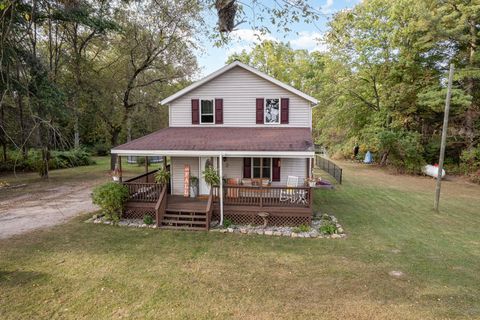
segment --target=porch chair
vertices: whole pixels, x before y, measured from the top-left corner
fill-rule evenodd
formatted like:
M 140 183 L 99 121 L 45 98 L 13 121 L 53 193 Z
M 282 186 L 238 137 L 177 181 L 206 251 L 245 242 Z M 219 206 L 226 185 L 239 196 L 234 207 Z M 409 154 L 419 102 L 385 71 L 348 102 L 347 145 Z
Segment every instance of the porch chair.
M 298 186 L 298 180 L 299 180 L 298 176 L 288 176 L 287 179 L 287 188 L 285 189 L 281 189 L 280 196 L 280 201 L 286 201 L 290 200 L 292 203 L 296 201 L 295 196 L 295 194 L 294 196 L 295 190 L 291 188 L 294 188 Z

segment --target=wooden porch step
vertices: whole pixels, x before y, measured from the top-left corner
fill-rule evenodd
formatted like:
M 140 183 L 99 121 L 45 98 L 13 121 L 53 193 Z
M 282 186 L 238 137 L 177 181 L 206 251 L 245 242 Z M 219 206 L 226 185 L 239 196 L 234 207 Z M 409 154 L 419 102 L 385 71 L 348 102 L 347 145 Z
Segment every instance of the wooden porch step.
M 206 215 L 188 215 L 170 214 L 164 214 L 163 217 L 166 218 L 189 218 L 202 219 L 206 219 Z
M 206 225 L 206 222 L 204 221 L 198 221 L 180 220 L 169 220 L 163 219 L 162 222 L 162 224 L 182 224 L 191 225 L 189 224 L 196 225 Z
M 184 213 L 204 214 L 206 214 L 206 210 L 200 210 L 184 209 L 180 209 L 168 208 L 167 207 L 166 212 Z
M 194 231 L 206 231 L 206 228 L 204 227 L 190 227 L 178 226 L 180 227 L 174 226 L 160 226 L 159 229 L 176 230 Z

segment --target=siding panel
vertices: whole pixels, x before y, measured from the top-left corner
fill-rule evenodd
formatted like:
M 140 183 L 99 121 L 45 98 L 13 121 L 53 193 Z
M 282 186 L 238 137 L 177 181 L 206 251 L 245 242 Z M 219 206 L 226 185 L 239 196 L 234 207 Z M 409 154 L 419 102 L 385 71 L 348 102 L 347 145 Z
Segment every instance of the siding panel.
M 186 164 L 190 165 L 190 174 L 199 177 L 199 168 L 198 170 L 199 158 L 197 157 L 172 157 L 171 160 L 172 176 L 171 174 L 172 188 L 172 194 L 177 195 L 183 195 L 184 189 L 184 165 Z
M 183 127 L 191 125 L 191 99 L 199 99 L 204 98 L 208 99 L 223 98 L 223 124 L 202 125 L 205 126 L 239 126 L 243 127 L 256 126 L 273 126 L 271 125 L 256 125 L 256 98 L 260 97 L 271 98 L 289 98 L 289 123 L 274 126 L 306 127 L 311 127 L 311 111 L 310 102 L 299 97 L 280 87 L 241 68 L 237 67 L 198 88 L 179 98 L 171 103 L 170 114 L 170 125 Z

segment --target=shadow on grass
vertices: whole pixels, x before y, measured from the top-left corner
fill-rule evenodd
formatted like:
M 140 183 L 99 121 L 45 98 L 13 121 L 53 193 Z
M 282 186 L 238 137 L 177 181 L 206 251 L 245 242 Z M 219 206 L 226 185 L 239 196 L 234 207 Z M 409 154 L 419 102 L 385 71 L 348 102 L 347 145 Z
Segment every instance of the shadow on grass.
M 0 286 L 12 286 L 12 287 L 29 285 L 30 283 L 39 281 L 40 280 L 45 280 L 49 278 L 49 275 L 45 273 L 32 271 L 22 271 L 18 270 L 14 271 L 8 271 L 0 270 Z

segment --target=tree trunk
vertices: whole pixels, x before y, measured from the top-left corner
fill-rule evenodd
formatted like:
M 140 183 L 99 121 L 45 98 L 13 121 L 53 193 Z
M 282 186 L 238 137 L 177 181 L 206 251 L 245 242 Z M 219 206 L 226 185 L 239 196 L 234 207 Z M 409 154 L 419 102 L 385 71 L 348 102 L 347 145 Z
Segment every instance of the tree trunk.
M 114 129 L 113 129 L 111 133 L 111 146 L 113 147 L 117 146 L 118 142 L 119 135 L 121 130 L 122 129 L 118 127 Z M 116 160 L 117 158 L 116 154 L 111 154 L 111 160 L 110 167 L 112 171 L 115 169 Z
M 477 109 L 476 103 L 475 99 L 472 99 L 472 102 L 464 114 L 463 131 L 468 149 L 471 149 L 475 147 L 475 124 L 479 117 L 480 113 Z M 477 32 L 476 21 L 472 19 L 469 22 L 470 27 L 469 30 L 470 37 L 469 44 L 469 68 L 476 68 L 475 59 L 477 43 Z M 476 79 L 471 76 L 467 80 L 467 85 L 466 90 L 469 95 L 473 97 L 475 95 L 476 85 Z
M 79 122 L 78 115 L 75 115 L 74 124 L 74 147 L 75 149 L 79 149 L 80 147 L 80 141 L 79 126 Z
M 385 166 L 387 163 L 389 152 L 384 152 L 382 155 L 380 163 L 380 166 Z
M 0 105 L 0 141 L 2 145 L 3 155 L 3 161 L 6 162 L 7 160 L 7 155 L 6 136 L 4 130 L 7 130 L 5 129 L 4 112 L 4 107 L 3 103 L 1 104 Z

